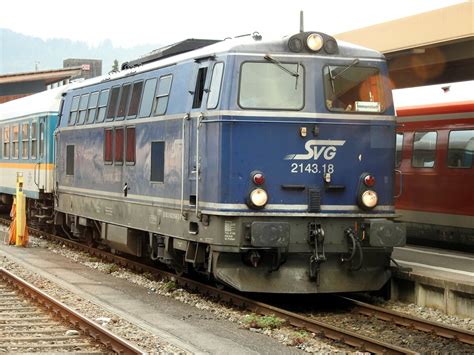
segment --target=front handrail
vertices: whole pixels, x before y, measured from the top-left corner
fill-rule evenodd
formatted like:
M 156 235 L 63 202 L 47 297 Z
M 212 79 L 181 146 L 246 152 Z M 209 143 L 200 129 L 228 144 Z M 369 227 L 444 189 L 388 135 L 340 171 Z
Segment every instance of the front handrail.
M 400 174 L 400 183 L 399 192 L 398 194 L 393 197 L 395 198 L 399 198 L 401 196 L 403 189 L 403 174 L 401 170 L 395 169 L 395 174 Z

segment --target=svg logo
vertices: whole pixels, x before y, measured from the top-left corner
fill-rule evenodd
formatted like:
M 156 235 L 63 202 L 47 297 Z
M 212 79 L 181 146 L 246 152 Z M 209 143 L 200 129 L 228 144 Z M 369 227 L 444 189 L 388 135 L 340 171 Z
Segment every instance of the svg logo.
M 327 160 L 332 160 L 336 155 L 337 149 L 336 147 L 344 145 L 346 141 L 342 140 L 310 140 L 305 143 L 306 154 L 289 154 L 285 156 L 284 160 L 311 160 L 309 159 L 317 160 L 321 157 Z

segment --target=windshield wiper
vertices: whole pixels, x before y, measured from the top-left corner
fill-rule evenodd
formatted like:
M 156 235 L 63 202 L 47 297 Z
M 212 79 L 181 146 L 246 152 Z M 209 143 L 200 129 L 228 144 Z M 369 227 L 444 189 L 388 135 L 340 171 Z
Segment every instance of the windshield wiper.
M 333 76 L 333 72 L 330 68 L 329 70 L 329 74 L 332 90 L 334 94 L 335 91 L 334 82 L 337 78 L 341 76 L 347 71 L 356 65 L 360 62 L 360 60 L 356 58 L 343 70 L 335 75 L 336 76 Z
M 278 66 L 278 67 L 286 72 L 292 76 L 296 78 L 298 78 L 300 74 L 297 72 L 295 72 L 283 66 L 283 64 L 269 55 L 270 54 L 268 54 L 264 56 L 264 60 L 265 59 L 274 64 Z

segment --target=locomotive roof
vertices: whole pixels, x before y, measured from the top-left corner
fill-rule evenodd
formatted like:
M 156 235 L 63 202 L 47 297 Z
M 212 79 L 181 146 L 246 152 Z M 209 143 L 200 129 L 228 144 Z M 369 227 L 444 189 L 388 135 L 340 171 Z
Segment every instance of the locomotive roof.
M 268 39 L 257 40 L 251 35 L 247 35 L 230 39 L 226 39 L 222 41 L 187 52 L 172 56 L 136 67 L 86 80 L 77 86 L 77 88 L 84 87 L 104 81 L 115 80 L 129 75 L 148 71 L 180 62 L 184 62 L 226 53 L 236 54 L 237 53 L 253 55 L 252 54 L 260 55 L 271 54 L 277 57 L 280 55 L 284 56 L 301 57 L 319 57 L 317 58 L 330 57 L 342 58 L 346 57 L 353 58 L 384 59 L 384 56 L 380 52 L 356 45 L 351 44 L 341 41 L 337 41 L 339 48 L 339 53 L 335 55 L 304 53 L 294 53 L 289 51 L 288 46 L 289 35 L 278 39 Z
M 136 67 L 82 81 L 69 84 L 50 90 L 11 101 L 0 105 L 0 120 L 5 120 L 10 118 L 21 117 L 37 113 L 58 112 L 62 94 L 73 89 L 80 88 L 103 82 L 122 78 L 132 74 L 144 72 L 173 64 L 226 53 L 237 54 L 235 53 L 260 55 L 271 54 L 275 56 L 307 57 L 308 58 L 313 57 L 324 58 L 322 57 L 383 59 L 384 57 L 380 52 L 341 41 L 337 41 L 339 49 L 339 53 L 334 55 L 303 53 L 304 54 L 290 52 L 288 48 L 288 40 L 290 36 L 277 39 L 263 40 L 256 40 L 253 36 L 249 35 L 225 40 L 190 51 L 169 57 Z

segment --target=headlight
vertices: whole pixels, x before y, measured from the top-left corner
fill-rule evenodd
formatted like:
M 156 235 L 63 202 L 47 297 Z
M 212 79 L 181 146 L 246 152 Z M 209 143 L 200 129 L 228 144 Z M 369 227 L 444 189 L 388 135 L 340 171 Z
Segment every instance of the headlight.
M 288 43 L 289 49 L 293 52 L 301 52 L 303 48 L 303 44 L 301 40 L 298 38 L 294 37 L 290 39 Z
M 306 42 L 309 49 L 313 51 L 319 51 L 323 46 L 324 42 L 322 36 L 318 34 L 314 33 L 308 36 Z
M 256 208 L 261 208 L 265 206 L 268 200 L 268 196 L 266 191 L 260 188 L 258 188 L 251 191 L 249 196 L 251 207 Z
M 361 199 L 361 201 L 364 206 L 368 208 L 373 208 L 377 205 L 378 199 L 377 193 L 375 191 L 371 190 L 367 190 L 362 194 Z

